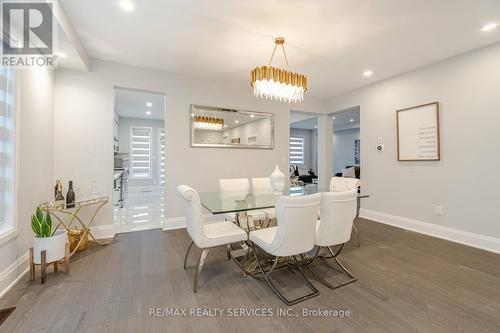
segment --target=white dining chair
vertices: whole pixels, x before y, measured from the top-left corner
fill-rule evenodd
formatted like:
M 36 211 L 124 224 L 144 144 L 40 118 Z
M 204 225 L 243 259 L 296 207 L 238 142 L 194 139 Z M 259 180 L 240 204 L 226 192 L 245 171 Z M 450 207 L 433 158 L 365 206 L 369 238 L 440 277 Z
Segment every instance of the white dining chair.
M 265 194 L 272 195 L 272 188 L 271 184 L 270 177 L 264 177 L 260 178 L 251 178 L 252 188 L 252 193 L 256 195 Z M 268 208 L 259 210 L 265 213 L 266 221 L 266 225 L 264 226 L 269 226 L 269 222 L 276 219 L 276 214 L 274 208 Z
M 354 178 L 336 177 L 332 177 L 330 183 L 330 192 L 338 192 L 349 191 L 355 189 L 357 190 L 361 185 L 361 181 L 358 179 Z
M 292 305 L 318 295 L 318 291 L 309 281 L 305 275 L 302 267 L 302 263 L 297 260 L 297 257 L 313 249 L 315 240 L 316 224 L 321 197 L 321 193 L 297 197 L 282 196 L 278 199 L 276 206 L 277 226 L 249 232 L 249 237 L 251 246 L 260 271 L 271 288 L 285 304 Z M 312 292 L 303 296 L 293 299 L 288 299 L 271 279 L 270 275 L 276 267 L 279 260 L 284 257 L 293 258 L 294 263 L 305 283 L 309 287 Z M 271 268 L 265 268 L 261 258 L 256 247 L 258 247 L 268 254 L 274 256 L 274 260 Z
M 248 178 L 229 178 L 225 179 L 219 179 L 219 189 L 222 197 L 227 199 L 244 200 L 251 194 L 250 187 L 250 182 Z M 259 210 L 252 210 L 247 212 L 247 216 L 253 221 L 258 220 L 262 221 L 266 219 L 266 213 Z M 236 222 L 237 218 L 236 213 L 226 213 L 225 218 L 229 221 Z
M 331 289 L 335 289 L 356 281 L 356 278 L 338 261 L 338 256 L 344 247 L 345 243 L 349 241 L 354 220 L 356 213 L 356 206 L 357 190 L 340 192 L 326 192 L 322 194 L 320 209 L 321 219 L 317 221 L 316 233 L 315 238 L 316 251 L 314 258 L 318 257 L 327 261 L 332 260 L 337 264 L 341 272 L 347 275 L 350 279 L 334 286 L 328 282 L 313 270 L 310 263 L 306 267 L 318 280 Z M 317 256 L 322 248 L 326 248 L 329 252 L 329 256 Z M 332 247 L 340 245 L 340 248 L 334 252 Z
M 198 287 L 198 280 L 205 260 L 209 252 L 210 248 L 232 244 L 247 241 L 247 233 L 232 222 L 223 221 L 205 224 L 203 218 L 202 208 L 199 195 L 194 189 L 186 185 L 178 185 L 177 190 L 185 201 L 186 205 L 186 223 L 187 231 L 192 240 L 187 250 L 184 261 L 184 269 L 185 269 L 189 253 L 194 243 L 202 252 L 198 261 L 197 268 L 194 279 L 193 290 L 196 294 Z
M 358 192 L 362 182 L 358 179 L 354 178 L 336 177 L 332 177 L 330 183 L 330 192 L 339 192 L 355 190 Z M 356 244 L 359 248 L 360 242 L 359 231 L 355 222 L 352 227 L 354 231 L 356 242 Z M 360 202 L 357 198 L 357 206 L 356 215 L 358 215 Z

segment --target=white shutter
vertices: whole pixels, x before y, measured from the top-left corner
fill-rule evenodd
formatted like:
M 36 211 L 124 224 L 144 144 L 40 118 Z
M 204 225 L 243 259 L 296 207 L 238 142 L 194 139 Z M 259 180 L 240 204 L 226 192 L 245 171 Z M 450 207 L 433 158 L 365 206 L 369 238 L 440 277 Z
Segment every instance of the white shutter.
M 131 167 L 130 165 L 131 173 L 131 178 L 140 179 L 152 179 L 152 170 L 151 166 L 152 158 L 152 128 L 146 127 L 131 127 L 130 134 L 130 145 Z
M 297 165 L 304 165 L 304 138 L 302 137 L 290 137 L 290 164 Z
M 15 106 L 15 89 L 14 72 L 6 67 L 0 65 L 0 236 L 13 229 L 15 224 L 14 208 L 15 192 L 15 140 L 16 136 L 15 131 L 16 127 Z
M 166 161 L 165 140 L 165 133 L 164 129 L 159 129 L 158 133 L 159 137 L 159 183 L 162 187 L 165 183 L 165 165 Z

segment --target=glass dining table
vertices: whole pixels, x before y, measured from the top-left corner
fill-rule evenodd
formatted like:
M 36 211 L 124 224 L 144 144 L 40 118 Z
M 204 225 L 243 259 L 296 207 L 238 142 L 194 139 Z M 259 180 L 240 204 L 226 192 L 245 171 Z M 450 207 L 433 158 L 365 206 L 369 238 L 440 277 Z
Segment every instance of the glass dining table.
M 224 214 L 231 214 L 231 216 L 238 225 L 247 232 L 258 229 L 268 227 L 271 222 L 269 218 L 255 222 L 251 211 L 259 211 L 274 208 L 278 200 L 282 196 L 301 196 L 330 191 L 314 185 L 305 185 L 307 186 L 285 188 L 284 193 L 275 194 L 267 192 L 249 194 L 238 192 L 200 192 L 199 194 L 202 206 L 215 215 Z M 256 262 L 249 256 L 250 250 L 248 244 L 242 242 L 241 247 L 228 246 L 228 257 L 234 260 L 246 274 L 253 274 L 256 269 Z M 360 200 L 369 197 L 369 195 L 358 193 L 357 200 L 357 210 L 356 217 L 359 217 Z M 360 246 L 359 239 L 359 233 L 355 222 L 353 224 L 353 234 L 355 235 L 358 247 Z
M 266 192 L 249 194 L 238 192 L 203 192 L 199 193 L 202 206 L 215 215 L 235 213 L 235 220 L 238 225 L 246 231 L 249 232 L 258 228 L 263 227 L 256 224 L 251 214 L 248 214 L 249 211 L 256 210 L 264 210 L 274 208 L 278 199 L 282 196 L 301 196 L 330 191 L 315 185 L 308 185 L 304 186 L 285 188 L 284 193 L 276 194 Z M 360 200 L 370 196 L 366 194 L 358 193 L 357 200 L 357 209 L 356 218 L 359 217 Z M 355 222 L 352 228 L 357 240 L 357 246 L 359 246 L 359 233 Z

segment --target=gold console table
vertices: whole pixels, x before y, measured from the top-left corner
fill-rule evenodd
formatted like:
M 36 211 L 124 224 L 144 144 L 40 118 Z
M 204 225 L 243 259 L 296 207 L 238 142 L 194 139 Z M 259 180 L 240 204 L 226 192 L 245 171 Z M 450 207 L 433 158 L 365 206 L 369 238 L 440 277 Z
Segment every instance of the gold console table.
M 41 204 L 40 207 L 43 211 L 50 213 L 50 215 L 58 221 L 57 226 L 52 230 L 55 231 L 61 226 L 65 228 L 69 233 L 73 225 L 84 230 L 75 248 L 71 251 L 70 256 L 75 253 L 84 239 L 89 236 L 97 243 L 101 245 L 106 245 L 112 242 L 110 241 L 105 242 L 99 240 L 94 237 L 90 229 L 94 221 L 96 216 L 102 207 L 109 201 L 109 197 L 105 196 L 81 201 L 70 204 L 74 207 L 68 207 L 64 204 L 57 204 L 53 202 L 46 202 Z M 81 217 L 81 213 L 86 206 L 93 211 L 88 218 L 85 219 Z M 68 217 L 69 221 L 65 218 Z

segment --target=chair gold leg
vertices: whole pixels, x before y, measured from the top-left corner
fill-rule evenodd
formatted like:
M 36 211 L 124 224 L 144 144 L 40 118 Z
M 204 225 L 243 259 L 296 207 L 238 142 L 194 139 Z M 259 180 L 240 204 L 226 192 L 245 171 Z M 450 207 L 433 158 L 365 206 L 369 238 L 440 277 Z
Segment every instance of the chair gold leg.
M 308 287 L 312 290 L 312 292 L 303 296 L 290 300 L 284 296 L 284 295 L 270 279 L 270 273 L 275 269 L 276 265 L 279 260 L 279 257 L 275 257 L 272 268 L 266 274 L 266 272 L 263 266 L 255 248 L 254 244 L 252 243 L 253 252 L 259 268 L 269 286 L 272 290 L 286 305 L 290 306 L 296 304 L 314 297 L 319 295 L 319 291 L 312 285 L 305 275 L 301 266 L 297 261 L 295 257 L 294 258 L 297 265 L 296 268 L 298 268 L 304 281 Z
M 203 249 L 198 262 L 197 269 L 195 275 L 193 288 L 193 292 L 196 293 L 198 288 L 198 283 L 199 277 L 201 273 L 204 262 L 208 254 L 209 250 L 210 249 Z
M 337 257 L 343 249 L 344 245 L 343 243 L 340 249 L 335 253 L 330 245 L 327 248 L 331 256 L 327 257 L 318 257 L 324 259 L 326 264 L 331 268 L 341 272 L 349 277 L 350 279 L 346 281 L 333 285 L 331 284 L 323 278 L 310 267 L 310 261 L 307 266 L 305 266 L 308 271 L 320 282 L 324 285 L 331 289 L 336 289 L 346 285 L 357 281 L 357 279 L 338 261 Z M 336 264 L 341 268 L 339 270 L 327 263 L 327 260 L 331 260 L 330 259 L 334 260 Z
M 189 253 L 194 243 L 192 240 L 190 244 L 188 247 L 185 257 L 184 261 L 183 268 L 186 269 L 186 266 Z

